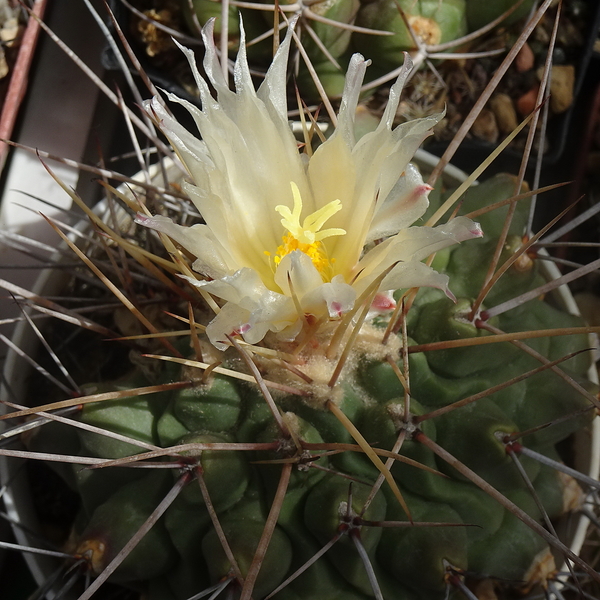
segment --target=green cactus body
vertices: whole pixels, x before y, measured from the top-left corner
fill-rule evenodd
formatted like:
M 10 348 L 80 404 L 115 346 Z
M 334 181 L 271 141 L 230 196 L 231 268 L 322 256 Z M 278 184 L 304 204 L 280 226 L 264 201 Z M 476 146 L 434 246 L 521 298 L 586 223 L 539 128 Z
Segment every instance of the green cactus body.
M 313 65 L 319 77 L 319 80 L 328 97 L 333 98 L 341 98 L 344 88 L 345 78 L 343 73 L 337 66 L 326 60 L 324 61 L 320 60 Z M 298 86 L 302 91 L 303 95 L 310 99 L 320 99 L 319 93 L 309 72 L 306 68 L 301 68 L 298 77 Z
M 80 537 L 77 553 L 87 558 L 95 574 L 99 574 L 134 535 L 150 515 L 162 497 L 167 487 L 168 475 L 160 472 L 151 474 L 123 485 L 95 510 Z M 117 582 L 138 582 L 166 573 L 176 562 L 177 558 L 175 549 L 163 522 L 159 523 L 151 529 L 121 565 L 114 577 Z
M 396 334 L 386 360 L 371 342 L 361 341 L 331 394 L 319 396 L 335 362 L 309 352 L 298 356 L 298 367 L 315 376 L 313 383 L 301 382 L 262 362 L 265 379 L 278 379 L 309 393 L 305 397 L 278 390 L 272 393 L 285 428 L 277 424 L 264 398 L 255 386 L 217 373 L 204 380 L 186 366 L 178 377 L 196 385 L 152 399 L 125 399 L 85 407 L 81 420 L 165 448 L 180 444 L 263 444 L 257 450 L 208 449 L 180 452 L 181 469 L 152 472 L 122 468 L 75 472 L 69 476 L 83 498 L 79 549 L 88 554 L 95 573 L 102 569 L 145 520 L 183 470 L 189 469 L 191 480 L 139 546 L 115 572 L 115 580 L 146 582 L 157 599 L 181 600 L 235 574 L 222 546 L 195 474 L 199 473 L 243 578 L 248 572 L 279 486 L 283 464 L 292 463 L 290 478 L 252 596 L 262 599 L 333 540 L 337 540 L 319 560 L 274 596 L 287 600 L 366 600 L 374 595 L 371 576 L 375 576 L 386 600 L 441 600 L 446 594 L 449 570 L 509 581 L 527 581 L 532 563 L 550 561 L 546 543 L 505 508 L 420 442 L 420 434 L 438 444 L 539 522 L 542 516 L 505 448 L 502 438 L 579 410 L 579 416 L 529 433 L 521 443 L 558 461 L 556 445 L 590 421 L 589 401 L 549 369 L 513 383 L 462 407 L 426 419 L 427 414 L 516 378 L 541 363 L 509 342 L 409 353 L 410 414 L 405 414 L 405 390 L 396 371 L 405 371 Z M 489 237 L 458 247 L 439 259 L 438 268 L 445 268 L 457 299 L 456 304 L 435 290 L 420 291 L 405 320 L 409 347 L 442 341 L 490 337 L 466 318 L 483 277 L 472 253 L 487 256 L 501 227 L 491 215 L 482 215 L 482 225 Z M 549 516 L 556 518 L 577 502 L 577 485 L 534 460 L 521 455 L 521 463 Z M 489 321 L 506 332 L 577 326 L 580 320 L 537 298 Z M 417 526 L 413 526 L 388 481 L 362 511 L 381 470 L 359 449 L 357 436 L 335 414 L 328 402 L 334 402 L 372 448 L 391 451 L 403 430 L 406 437 L 397 452 L 409 462 L 395 461 L 390 472 Z M 80 443 L 84 454 L 115 459 L 141 452 L 141 448 L 87 431 L 64 440 L 74 452 Z M 540 279 L 534 259 L 521 268 L 510 268 L 500 289 L 485 300 L 492 305 L 535 287 Z M 500 176 L 469 190 L 462 211 L 511 196 L 514 179 Z M 562 336 L 528 341 L 548 361 L 588 347 L 586 336 Z M 589 359 L 581 353 L 559 366 L 593 394 L 596 390 L 584 379 Z M 102 387 L 102 392 L 144 384 L 134 375 Z M 513 236 L 524 221 L 525 203 L 517 208 Z M 225 368 L 239 368 L 239 359 L 226 353 L 222 358 Z M 369 325 L 364 338 L 375 339 L 384 331 Z M 177 377 L 171 365 L 162 373 L 165 383 Z M 46 443 L 41 435 L 35 445 L 42 450 Z
M 333 57 L 338 59 L 348 48 L 351 37 L 351 31 L 318 21 L 310 22 L 310 26 Z M 358 0 L 327 0 L 323 2 L 317 2 L 311 5 L 311 10 L 318 15 L 343 24 L 354 23 L 360 5 Z M 305 49 L 314 58 L 321 56 L 321 60 L 325 58 L 315 42 L 307 36 L 307 40 L 303 40 Z
M 90 425 L 111 430 L 122 435 L 130 437 L 146 443 L 154 443 L 154 417 L 152 403 L 158 399 L 149 400 L 145 398 L 126 398 L 101 404 L 88 404 L 83 408 L 81 420 Z M 111 438 L 96 433 L 80 430 L 79 435 L 82 447 L 93 455 L 104 458 L 120 458 L 142 451 L 142 449 L 126 442 Z M 83 388 L 89 393 L 96 393 L 122 391 L 133 388 L 145 381 L 137 372 L 125 378 L 113 383 L 90 386 Z
M 503 14 L 506 11 L 516 4 L 518 0 L 497 0 L 493 2 L 482 2 L 479 0 L 466 0 L 466 12 L 468 25 L 470 31 L 476 30 L 486 25 Z M 503 25 L 510 25 L 514 23 L 519 19 L 526 17 L 529 13 L 534 4 L 533 0 L 525 0 L 513 13 L 502 22 Z
M 387 571 L 396 579 L 420 594 L 440 595 L 445 593 L 446 584 L 445 580 L 446 568 L 449 563 L 458 569 L 467 567 L 467 532 L 465 527 L 410 527 L 385 530 L 378 550 L 380 560 Z M 463 524 L 462 518 L 450 506 L 434 502 L 422 503 L 414 516 L 419 522 Z
M 173 400 L 173 415 L 185 426 L 188 431 L 228 431 L 234 428 L 240 416 L 241 404 L 241 398 L 233 382 L 223 376 L 210 377 L 206 383 L 177 392 Z
M 240 500 L 248 484 L 249 477 L 246 462 L 236 451 L 203 450 L 197 453 L 191 451 L 190 455 L 198 457 L 203 479 L 215 509 L 221 511 L 228 509 Z M 234 441 L 232 437 L 213 433 L 192 433 L 180 439 L 179 444 L 190 444 L 225 443 Z M 205 504 L 198 485 L 192 485 L 186 487 L 179 496 L 192 505 Z
M 304 517 L 305 525 L 323 546 L 340 530 L 340 517 L 351 519 L 354 514 L 358 514 L 370 491 L 370 486 L 357 483 L 352 486 L 352 505 L 348 507 L 348 484 L 340 478 L 328 477 L 312 489 L 305 503 Z M 329 556 L 335 567 L 348 583 L 368 595 L 372 590 L 362 563 L 349 536 L 344 536 L 331 550 Z M 373 556 L 381 538 L 382 530 L 376 527 L 362 527 L 360 533 L 361 541 L 367 553 Z M 387 503 L 383 495 L 378 495 L 363 516 L 369 520 L 384 520 Z
M 210 0 L 192 0 L 190 4 L 189 0 L 184 0 L 181 4 L 183 13 L 186 20 L 191 31 L 195 31 L 198 27 L 194 25 L 191 9 L 192 7 L 199 24 L 202 26 L 211 18 L 216 18 L 215 32 L 220 35 L 221 31 L 221 22 L 222 10 L 221 3 Z M 228 13 L 228 32 L 234 39 L 238 39 L 240 31 L 238 10 L 235 7 L 231 6 Z
M 233 554 L 243 575 L 248 571 L 265 524 L 261 501 L 252 494 L 248 500 L 223 516 L 221 523 Z M 267 551 L 254 589 L 257 596 L 262 597 L 274 590 L 284 578 L 290 566 L 293 553 L 293 546 L 281 527 L 276 527 Z M 214 529 L 208 532 L 202 541 L 202 549 L 212 581 L 217 581 L 229 575 L 231 568 L 231 564 L 226 556 L 220 541 Z
M 465 0 L 401 0 L 397 3 L 391 0 L 377 0 L 363 4 L 357 16 L 357 25 L 373 29 L 393 32 L 394 36 L 376 36 L 365 34 L 355 34 L 353 40 L 356 48 L 368 58 L 376 59 L 377 68 L 401 64 L 403 60 L 402 52 L 416 49 L 415 43 L 398 9 L 398 4 L 406 14 L 409 24 L 422 44 L 433 45 L 449 42 L 466 34 Z

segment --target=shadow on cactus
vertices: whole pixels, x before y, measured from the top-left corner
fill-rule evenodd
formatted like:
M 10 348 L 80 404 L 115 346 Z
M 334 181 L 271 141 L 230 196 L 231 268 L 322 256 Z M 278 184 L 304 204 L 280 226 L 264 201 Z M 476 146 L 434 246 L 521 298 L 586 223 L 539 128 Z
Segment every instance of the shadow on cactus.
M 410 160 L 437 120 L 435 116 L 392 127 L 400 92 L 412 66 L 408 57 L 378 126 L 355 140 L 354 117 L 367 62 L 358 54 L 351 60 L 334 132 L 325 139 L 310 113 L 303 113 L 300 145 L 287 124 L 286 71 L 292 37 L 290 28 L 257 92 L 246 64 L 243 37 L 234 74 L 234 93 L 222 73 L 209 24 L 205 29 L 204 72 L 217 98 L 190 58 L 202 99 L 202 110 L 181 101 L 194 118 L 201 140 L 178 124 L 158 96 L 145 109 L 168 138 L 180 163 L 166 161 L 155 169 L 160 196 L 109 188 L 106 216 L 90 210 L 72 191 L 67 190 L 90 218 L 101 244 L 76 245 L 53 222 L 56 231 L 125 308 L 104 324 L 62 310 L 62 318 L 113 339 L 101 347 L 108 353 L 119 339 L 132 359 L 119 378 L 66 386 L 76 397 L 13 412 L 3 418 L 38 415 L 29 425 L 27 456 L 51 461 L 82 502 L 67 545 L 64 575 L 77 564 L 81 600 L 89 599 L 109 579 L 155 600 L 214 598 L 324 600 L 473 598 L 562 589 L 554 557 L 568 560 L 568 568 L 598 582 L 599 574 L 568 547 L 555 530 L 557 518 L 579 509 L 598 483 L 569 467 L 572 434 L 587 431 L 599 405 L 595 386 L 587 378 L 591 329 L 545 293 L 560 286 L 543 275 L 534 244 L 543 233 L 526 238 L 531 193 L 514 176 L 498 176 L 456 195 L 440 181 L 433 189 Z M 182 189 L 204 220 L 191 217 Z M 189 179 L 182 183 L 177 164 L 184 165 Z M 2 450 L 6 456 L 24 456 L 20 451 Z M 458 213 L 436 225 L 451 209 Z

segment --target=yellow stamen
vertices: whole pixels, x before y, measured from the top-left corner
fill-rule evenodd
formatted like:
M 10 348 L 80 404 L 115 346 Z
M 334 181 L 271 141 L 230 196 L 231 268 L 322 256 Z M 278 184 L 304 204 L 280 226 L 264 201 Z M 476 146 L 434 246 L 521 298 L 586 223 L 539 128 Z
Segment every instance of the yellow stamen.
M 292 211 L 285 205 L 276 205 L 275 210 L 282 216 L 281 223 L 289 231 L 282 238 L 283 243 L 279 246 L 273 259 L 276 266 L 281 262 L 282 258 L 291 252 L 299 250 L 308 256 L 325 281 L 329 281 L 332 276 L 332 264 L 335 259 L 329 259 L 321 240 L 331 236 L 344 235 L 346 231 L 340 228 L 321 229 L 325 222 L 342 208 L 340 200 L 334 200 L 306 217 L 301 225 L 300 218 L 302 211 L 302 200 L 297 184 L 291 182 L 294 203 Z M 270 256 L 269 252 L 265 251 L 266 255 Z

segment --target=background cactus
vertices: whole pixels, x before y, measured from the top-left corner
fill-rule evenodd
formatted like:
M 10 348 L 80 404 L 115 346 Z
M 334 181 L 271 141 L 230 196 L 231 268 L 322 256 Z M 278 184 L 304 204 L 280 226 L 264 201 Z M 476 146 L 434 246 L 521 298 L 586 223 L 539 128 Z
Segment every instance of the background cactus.
M 386 0 L 333 0 L 309 3 L 290 1 L 280 4 L 287 15 L 294 9 L 302 15 L 299 31 L 305 51 L 329 96 L 340 97 L 343 89 L 343 75 L 352 52 L 357 51 L 374 60 L 374 67 L 368 75 L 372 79 L 395 69 L 403 61 L 403 51 L 419 51 L 418 64 L 428 55 L 428 47 L 438 51 L 452 49 L 455 39 L 454 52 L 465 34 L 482 28 L 507 13 L 507 17 L 501 21 L 503 25 L 510 25 L 527 16 L 532 7 L 532 1 L 523 2 L 514 8 L 515 0 L 485 4 L 476 0 L 401 0 L 397 2 Z M 274 23 L 273 10 L 253 10 L 245 6 L 241 10 L 250 32 L 249 39 L 262 37 Z M 194 0 L 193 5 L 198 24 L 202 26 L 212 17 L 220 17 L 220 4 L 206 0 Z M 238 8 L 231 5 L 228 29 L 231 50 L 237 49 L 239 30 L 237 20 Z M 298 84 L 305 95 L 315 94 L 314 85 L 305 67 L 301 64 Z M 197 32 L 197 26 L 192 22 L 189 0 L 180 1 L 190 31 Z M 257 19 L 257 13 L 262 17 L 263 25 L 262 31 Z M 435 58 L 443 58 L 442 54 L 434 54 Z M 220 24 L 215 30 L 220 34 Z
M 174 320 L 134 306 L 131 314 L 145 317 L 163 336 L 131 335 L 129 324 L 115 319 L 132 350 L 118 378 L 110 376 L 82 385 L 80 396 L 62 406 L 81 406 L 74 424 L 49 422 L 31 433 L 28 444 L 30 451 L 88 457 L 97 469 L 63 466 L 58 471 L 82 500 L 67 550 L 96 581 L 80 598 L 89 598 L 106 577 L 154 600 L 172 600 L 221 593 L 223 597 L 311 599 L 432 599 L 461 595 L 495 581 L 500 589 L 528 588 L 554 580 L 555 566 L 550 551 L 567 552 L 546 521 L 578 508 L 585 497 L 573 478 L 560 472 L 560 463 L 569 453 L 572 432 L 585 430 L 596 410 L 595 387 L 587 381 L 589 341 L 581 320 L 554 305 L 552 298 L 536 298 L 504 312 L 492 309 L 537 288 L 544 282 L 535 254 L 522 251 L 529 203 L 518 201 L 499 261 L 515 261 L 487 294 L 474 319 L 469 314 L 484 284 L 509 206 L 478 215 L 485 237 L 437 253 L 433 267 L 448 274 L 456 304 L 436 290 L 398 291 L 399 314 L 383 313 L 365 325 L 351 324 L 358 334 L 349 346 L 331 341 L 322 352 L 302 343 L 278 346 L 279 354 L 253 349 L 254 372 L 247 366 L 248 350 L 239 341 L 222 354 L 206 341 L 203 328 L 209 319 L 207 309 L 193 297 L 194 310 L 188 311 L 189 291 L 178 279 L 161 278 L 169 290 L 147 280 L 135 287 L 136 305 L 155 299 L 185 322 L 179 334 Z M 463 198 L 460 214 L 468 214 L 522 192 L 515 177 L 500 176 L 471 189 Z M 178 269 L 157 246 L 154 238 L 130 230 L 108 233 L 123 247 L 121 235 L 162 256 L 159 264 L 169 273 Z M 518 332 L 578 327 L 578 335 L 518 339 Z M 430 195 L 429 218 L 451 192 L 440 184 Z M 514 334 L 514 342 L 484 343 L 500 331 Z M 149 468 L 133 468 L 144 452 L 148 452 Z M 120 191 L 117 197 L 135 211 L 138 207 Z M 534 451 L 556 462 L 552 467 L 534 457 Z M 127 246 L 147 267 L 146 256 Z M 578 569 L 594 573 L 585 563 L 577 562 Z M 161 209 L 177 211 L 158 200 Z
M 378 2 L 364 3 L 358 17 L 357 24 L 365 27 L 393 32 L 392 36 L 371 36 L 364 34 L 355 36 L 357 49 L 363 53 L 378 57 L 379 68 L 398 64 L 403 51 L 418 49 L 413 35 L 415 35 L 420 43 L 433 46 L 453 41 L 468 33 L 465 15 L 466 3 L 462 0 L 452 0 L 441 2 L 414 2 L 410 0 L 400 3 L 408 24 L 413 30 L 412 36 L 396 3 L 384 0 Z

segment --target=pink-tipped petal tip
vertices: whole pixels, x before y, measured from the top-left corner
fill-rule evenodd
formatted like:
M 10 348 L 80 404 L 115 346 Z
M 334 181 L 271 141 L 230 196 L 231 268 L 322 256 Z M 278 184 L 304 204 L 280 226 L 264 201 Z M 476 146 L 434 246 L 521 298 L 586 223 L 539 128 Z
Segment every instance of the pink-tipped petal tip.
M 385 311 L 392 310 L 396 308 L 396 303 L 390 295 L 383 293 L 378 293 L 373 300 L 371 305 L 372 309 L 380 311 Z
M 470 233 L 475 237 L 483 237 L 484 234 L 479 223 L 473 223 L 473 227 L 470 229 Z
M 136 213 L 134 220 L 135 223 L 146 226 L 151 219 L 151 218 L 147 216 L 140 213 Z

